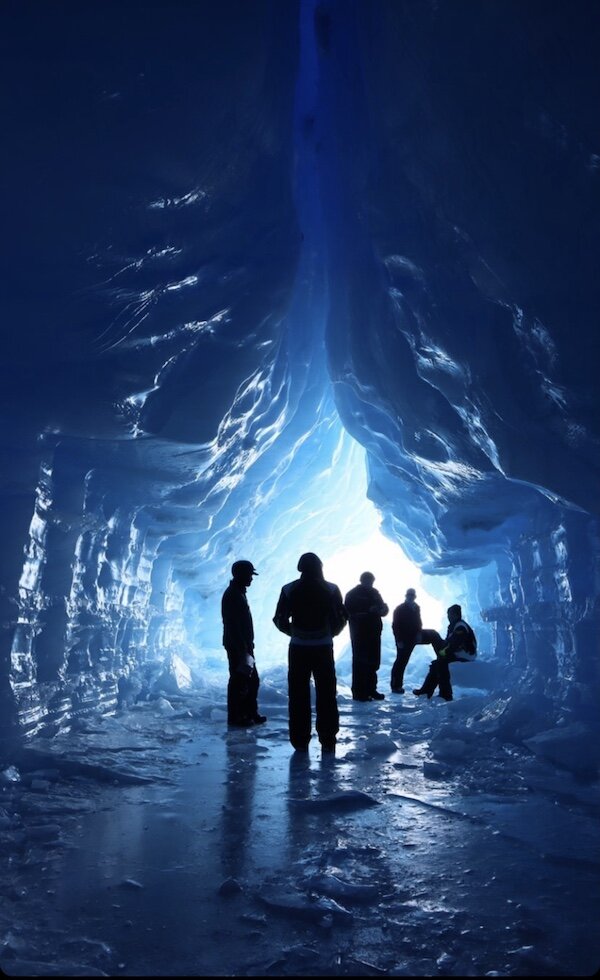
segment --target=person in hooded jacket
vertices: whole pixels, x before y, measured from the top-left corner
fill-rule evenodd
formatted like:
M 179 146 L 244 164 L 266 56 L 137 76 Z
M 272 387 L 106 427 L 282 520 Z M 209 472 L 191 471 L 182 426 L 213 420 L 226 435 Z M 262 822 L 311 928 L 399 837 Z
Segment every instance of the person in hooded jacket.
M 450 676 L 449 664 L 456 661 L 471 662 L 477 657 L 477 640 L 474 632 L 470 625 L 462 618 L 462 610 L 460 604 L 455 604 L 448 608 L 447 613 L 449 624 L 445 641 L 436 632 L 436 639 L 432 640 L 437 659 L 431 663 L 428 673 L 421 687 L 412 691 L 416 696 L 425 695 L 430 699 L 439 685 L 439 696 L 448 701 L 454 700 Z
M 314 679 L 316 698 L 316 729 L 323 752 L 334 752 L 339 725 L 335 669 L 333 653 L 333 637 L 339 634 L 345 626 L 347 619 L 339 586 L 324 580 L 321 561 L 315 553 L 305 553 L 300 557 L 297 567 L 301 574 L 299 578 L 282 587 L 273 621 L 278 629 L 290 637 L 288 657 L 289 738 L 292 745 L 297 751 L 306 751 L 310 742 L 312 725 L 310 685 L 311 675 Z
M 240 560 L 233 563 L 231 568 L 232 580 L 222 596 L 223 644 L 227 652 L 229 667 L 229 679 L 227 693 L 228 725 L 242 727 L 263 723 L 267 720 L 266 716 L 259 714 L 257 700 L 260 679 L 256 669 L 254 654 L 254 634 L 252 617 L 246 595 L 246 590 L 252 583 L 253 577 L 258 574 L 251 562 L 246 560 Z
M 344 600 L 344 604 L 349 622 L 352 650 L 352 698 L 359 701 L 382 700 L 386 695 L 377 691 L 377 674 L 381 661 L 381 647 L 382 617 L 388 614 L 389 608 L 373 585 L 376 577 L 370 572 L 363 572 L 360 577 L 360 583 L 348 592 Z

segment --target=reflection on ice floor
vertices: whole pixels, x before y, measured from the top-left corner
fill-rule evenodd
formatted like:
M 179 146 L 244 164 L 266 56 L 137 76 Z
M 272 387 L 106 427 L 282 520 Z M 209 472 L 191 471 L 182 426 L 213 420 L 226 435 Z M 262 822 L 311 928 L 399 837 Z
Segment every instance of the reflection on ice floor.
M 268 723 L 255 730 L 226 730 L 221 705 L 204 694 L 172 699 L 175 712 L 159 701 L 143 703 L 115 718 L 98 719 L 84 731 L 43 744 L 59 760 L 4 786 L 0 832 L 10 855 L 3 867 L 0 963 L 8 975 L 385 975 L 586 975 L 598 968 L 600 943 L 595 926 L 599 906 L 598 785 L 577 780 L 524 752 L 464 724 L 484 695 L 460 696 L 453 704 L 417 702 L 411 695 L 362 705 L 340 695 L 342 726 L 336 758 L 323 756 L 313 741 L 308 757 L 292 753 L 288 743 L 285 696 L 264 686 Z M 153 779 L 145 785 L 117 785 L 68 770 L 72 759 Z

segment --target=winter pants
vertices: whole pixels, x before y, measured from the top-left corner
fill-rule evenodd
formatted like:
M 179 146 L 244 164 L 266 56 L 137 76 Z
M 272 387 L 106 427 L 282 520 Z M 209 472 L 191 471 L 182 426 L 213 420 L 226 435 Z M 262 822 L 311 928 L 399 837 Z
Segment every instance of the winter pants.
M 324 745 L 333 743 L 339 729 L 339 716 L 336 695 L 336 677 L 332 644 L 317 646 L 305 646 L 290 642 L 288 658 L 289 732 L 289 739 L 294 748 L 306 748 L 311 737 L 311 703 L 310 680 L 314 678 L 316 697 L 316 729 L 320 742 Z
M 404 672 L 409 661 L 415 646 L 420 645 L 432 644 L 435 650 L 441 649 L 444 642 L 438 632 L 434 630 L 421 630 L 420 632 L 397 642 L 397 655 L 391 671 L 391 686 L 392 690 L 402 688 L 404 683 Z
M 235 668 L 240 658 L 235 658 L 228 651 L 229 667 L 229 679 L 227 691 L 227 702 L 228 724 L 240 725 L 252 722 L 258 713 L 257 698 L 260 680 L 255 667 L 249 677 Z
M 355 698 L 365 699 L 372 696 L 377 691 L 377 674 L 381 661 L 381 632 L 368 632 L 364 630 L 353 630 L 351 625 L 352 661 L 352 693 Z

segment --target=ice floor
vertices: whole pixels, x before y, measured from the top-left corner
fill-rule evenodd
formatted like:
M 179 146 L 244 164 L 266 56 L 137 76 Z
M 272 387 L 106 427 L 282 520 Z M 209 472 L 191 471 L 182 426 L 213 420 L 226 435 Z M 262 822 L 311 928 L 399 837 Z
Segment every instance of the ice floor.
M 0 802 L 1 879 L 0 964 L 7 975 L 166 976 L 349 976 L 393 975 L 506 976 L 590 975 L 600 966 L 599 784 L 572 775 L 468 723 L 488 696 L 482 693 L 460 693 L 453 703 L 387 695 L 385 702 L 353 703 L 343 684 L 339 698 L 342 724 L 336 758 L 321 755 L 318 743 L 312 743 L 308 758 L 295 755 L 288 744 L 286 695 L 277 679 L 262 684 L 260 706 L 268 715 L 268 724 L 249 731 L 226 729 L 223 699 L 207 691 L 141 703 L 115 716 L 86 722 L 79 732 L 33 743 L 20 768 L 3 773 Z

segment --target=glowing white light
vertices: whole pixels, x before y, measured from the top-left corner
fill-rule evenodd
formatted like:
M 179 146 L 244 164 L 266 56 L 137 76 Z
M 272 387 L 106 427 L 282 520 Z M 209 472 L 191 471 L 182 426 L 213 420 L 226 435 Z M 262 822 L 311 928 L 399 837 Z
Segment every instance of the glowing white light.
M 324 573 L 327 580 L 338 584 L 343 596 L 358 583 L 362 572 L 369 571 L 375 576 L 374 586 L 388 605 L 390 612 L 384 619 L 386 631 L 390 629 L 394 607 L 404 601 L 406 589 L 412 588 L 416 590 L 424 627 L 445 631 L 445 607 L 443 603 L 426 592 L 419 569 L 410 561 L 398 545 L 394 544 L 376 528 L 361 543 L 342 549 L 324 560 Z M 346 630 L 334 644 L 337 653 L 348 641 L 348 635 Z M 373 507 L 373 519 L 375 524 L 376 515 Z

